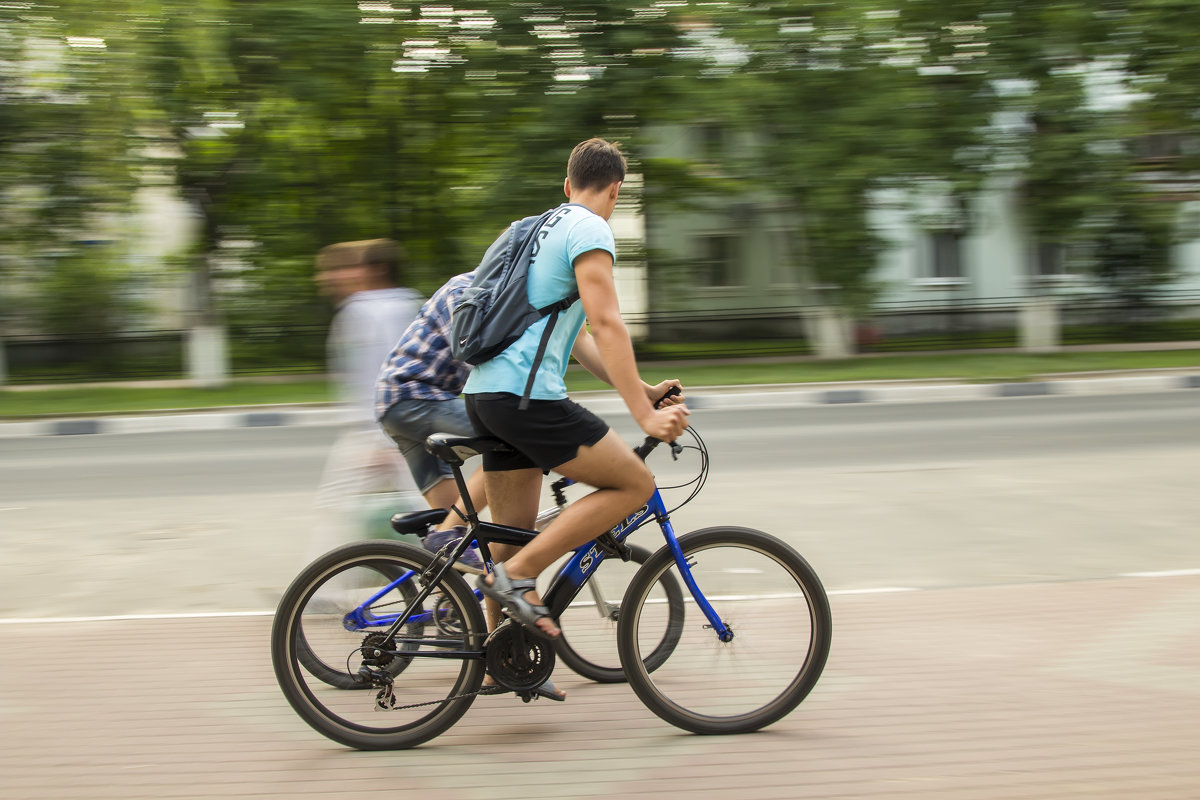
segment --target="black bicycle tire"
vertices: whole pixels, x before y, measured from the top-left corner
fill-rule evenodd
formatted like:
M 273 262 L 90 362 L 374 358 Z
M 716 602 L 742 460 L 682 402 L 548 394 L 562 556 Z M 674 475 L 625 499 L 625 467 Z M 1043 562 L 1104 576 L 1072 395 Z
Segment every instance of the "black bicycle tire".
M 435 737 L 449 728 L 469 709 L 484 678 L 483 659 L 467 659 L 455 683 L 446 694 L 455 698 L 439 705 L 415 723 L 389 730 L 372 732 L 346 720 L 332 719 L 309 693 L 297 671 L 296 642 L 296 618 L 320 579 L 355 564 L 390 558 L 422 570 L 432 562 L 433 556 L 420 548 L 393 541 L 372 540 L 345 545 L 319 558 L 303 570 L 286 590 L 276 612 L 271 631 L 271 657 L 277 681 L 288 702 L 300 717 L 315 730 L 333 741 L 358 750 L 390 750 L 411 748 Z M 438 588 L 452 597 L 465 616 L 467 647 L 480 648 L 487 634 L 482 610 L 470 587 L 458 572 L 448 571 L 440 580 Z
M 684 612 L 683 590 L 672 574 L 663 573 L 668 580 L 662 583 L 668 598 L 670 624 L 656 648 L 644 660 L 648 671 L 653 672 L 669 658 L 680 638 L 681 630 L 675 620 L 681 620 Z M 569 641 L 570 630 L 568 625 L 555 641 L 557 655 L 568 667 L 581 676 L 598 683 L 618 683 L 627 681 L 623 667 L 608 667 L 592 662 L 572 648 Z M 650 549 L 626 542 L 631 552 L 631 560 L 643 566 L 652 555 Z M 597 571 L 604 570 L 603 561 Z
M 364 683 L 355 676 L 348 673 L 343 665 L 335 666 L 327 664 L 318 657 L 307 644 L 302 630 L 297 635 L 296 652 L 298 661 L 316 678 L 333 687 L 348 690 L 362 690 L 370 688 L 369 684 Z M 382 668 L 394 677 L 400 674 L 412 659 L 395 658 Z M 405 584 L 401 589 L 402 594 L 410 603 L 416 594 L 416 590 Z M 414 626 L 407 625 L 404 632 L 408 636 L 417 637 L 421 635 L 424 625 L 414 631 Z M 401 652 L 406 648 L 402 647 Z
M 745 528 L 727 526 L 703 529 L 677 537 L 685 558 L 692 552 L 721 544 L 751 547 L 774 559 L 790 571 L 801 587 L 808 601 L 813 634 L 804 668 L 793 683 L 773 701 L 754 711 L 732 717 L 717 717 L 691 712 L 675 703 L 656 688 L 637 656 L 637 623 L 643 603 L 658 573 L 668 570 L 674 558 L 668 547 L 661 549 L 642 567 L 631 582 L 622 605 L 624 612 L 618 624 L 618 644 L 621 658 L 630 686 L 648 709 L 670 724 L 697 734 L 729 734 L 751 732 L 776 722 L 796 708 L 811 691 L 820 677 L 828 657 L 831 643 L 832 619 L 828 598 L 816 573 L 804 558 L 786 543 L 761 531 Z

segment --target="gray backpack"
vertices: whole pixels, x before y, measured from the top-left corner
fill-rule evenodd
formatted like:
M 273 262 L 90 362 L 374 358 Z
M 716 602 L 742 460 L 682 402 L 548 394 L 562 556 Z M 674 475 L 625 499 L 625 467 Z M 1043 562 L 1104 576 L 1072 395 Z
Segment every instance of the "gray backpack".
M 474 365 L 481 364 L 497 356 L 514 343 L 532 324 L 545 317 L 550 317 L 542 334 L 519 407 L 527 408 L 537 372 L 560 313 L 570 307 L 579 297 L 578 292 L 540 308 L 529 304 L 527 288 L 528 271 L 532 258 L 537 255 L 541 242 L 563 217 L 570 204 L 565 204 L 542 214 L 515 221 L 489 247 L 476 270 L 472 284 L 465 289 L 453 307 L 451 317 L 451 350 L 456 359 Z

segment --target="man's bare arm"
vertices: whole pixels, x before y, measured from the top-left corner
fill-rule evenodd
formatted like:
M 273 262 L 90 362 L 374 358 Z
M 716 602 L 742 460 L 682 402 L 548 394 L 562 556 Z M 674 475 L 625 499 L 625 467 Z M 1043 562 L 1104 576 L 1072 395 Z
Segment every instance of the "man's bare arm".
M 621 317 L 613 276 L 612 255 L 603 250 L 591 250 L 577 257 L 574 263 L 576 278 L 592 338 L 610 384 L 617 390 L 641 428 L 648 434 L 672 442 L 686 427 L 686 408 L 681 405 L 655 411 L 638 371 L 630 337 Z
M 589 373 L 612 386 L 596 343 L 585 324 L 581 329 L 575 341 L 572 354 L 575 358 Z

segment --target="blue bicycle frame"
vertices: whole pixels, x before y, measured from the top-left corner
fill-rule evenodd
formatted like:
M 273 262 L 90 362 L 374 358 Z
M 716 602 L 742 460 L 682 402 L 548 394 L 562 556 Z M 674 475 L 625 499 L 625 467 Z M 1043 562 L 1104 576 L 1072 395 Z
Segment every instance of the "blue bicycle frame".
M 657 489 L 646 504 L 608 532 L 617 543 L 622 543 L 629 535 L 652 519 L 657 521 L 686 586 L 720 641 L 729 642 L 732 635 L 697 585 L 679 544 L 660 493 Z M 544 600 L 555 617 L 568 606 L 605 558 L 615 555 L 611 547 L 597 539 L 589 542 L 576 550 L 554 578 Z M 427 596 L 436 579 L 401 613 L 376 615 L 369 609 L 373 604 L 418 574 L 411 570 L 393 580 L 342 618 L 344 627 L 351 631 L 388 626 L 387 636 L 393 636 L 405 623 L 425 623 L 433 620 L 435 611 L 412 613 L 413 607 Z M 525 545 L 537 532 L 478 521 L 475 531 L 488 564 L 492 563 L 486 547 L 488 541 Z M 459 553 L 455 552 L 448 557 L 438 576 L 448 568 Z M 439 646 L 457 646 L 448 641 Z M 407 655 L 418 656 L 422 653 L 412 653 Z M 426 644 L 437 645 L 436 640 Z M 476 590 L 476 597 L 483 596 Z

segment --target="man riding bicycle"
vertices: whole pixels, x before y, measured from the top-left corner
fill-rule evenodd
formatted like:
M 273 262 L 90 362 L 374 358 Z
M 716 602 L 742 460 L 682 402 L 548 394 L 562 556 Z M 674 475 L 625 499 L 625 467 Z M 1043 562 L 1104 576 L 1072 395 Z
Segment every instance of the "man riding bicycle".
M 483 455 L 484 483 L 495 523 L 530 529 L 534 527 L 543 472 L 552 470 L 596 490 L 575 502 L 523 549 L 495 545 L 495 574 L 481 577 L 478 586 L 516 621 L 551 638 L 561 632 L 534 588 L 535 577 L 560 557 L 612 527 L 642 505 L 654 493 L 654 479 L 645 463 L 596 415 L 568 399 L 563 378 L 571 353 L 591 373 L 616 388 L 644 433 L 671 442 L 686 429 L 688 412 L 681 395 L 667 399 L 659 409 L 652 404 L 680 382 L 673 379 L 650 386 L 639 375 L 629 334 L 621 318 L 613 275 L 617 247 L 609 224 L 626 170 L 625 158 L 615 144 L 591 138 L 575 147 L 568 161 L 564 192 L 568 199 L 558 223 L 547 233 L 529 266 L 528 293 L 532 305 L 541 307 L 578 291 L 580 297 L 563 313 L 551 336 L 534 381 L 527 410 L 518 408 L 546 320 L 534 324 L 506 351 L 474 368 L 464 388 L 468 414 L 478 434 L 495 436 L 510 446 L 511 452 L 490 451 Z

